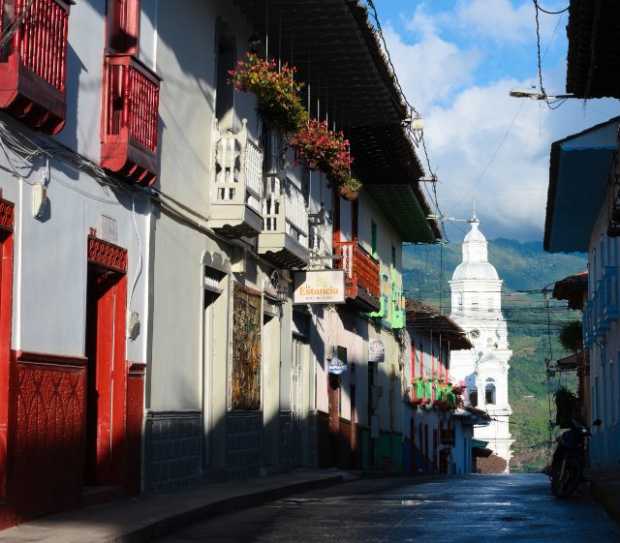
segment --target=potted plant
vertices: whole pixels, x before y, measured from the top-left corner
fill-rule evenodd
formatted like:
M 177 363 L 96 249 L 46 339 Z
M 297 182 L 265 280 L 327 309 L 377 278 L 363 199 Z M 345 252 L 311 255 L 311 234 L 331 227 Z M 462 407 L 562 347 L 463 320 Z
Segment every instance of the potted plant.
M 350 176 L 338 187 L 338 191 L 341 196 L 346 199 L 352 201 L 356 200 L 362 187 L 362 183 L 355 177 Z
M 562 326 L 559 337 L 561 343 L 564 348 L 574 353 L 581 351 L 583 348 L 583 333 L 581 321 L 570 321 Z
M 424 382 L 422 378 L 418 378 L 414 380 L 412 388 L 411 401 L 413 405 L 421 405 L 424 401 Z
M 252 92 L 256 97 L 258 111 L 269 125 L 286 133 L 294 133 L 307 122 L 308 115 L 303 106 L 298 93 L 304 85 L 295 81 L 296 68 L 284 64 L 279 70 L 275 59 L 266 60 L 253 53 L 248 52 L 243 60 L 238 61 L 235 68 L 229 71 L 230 82 L 239 92 Z

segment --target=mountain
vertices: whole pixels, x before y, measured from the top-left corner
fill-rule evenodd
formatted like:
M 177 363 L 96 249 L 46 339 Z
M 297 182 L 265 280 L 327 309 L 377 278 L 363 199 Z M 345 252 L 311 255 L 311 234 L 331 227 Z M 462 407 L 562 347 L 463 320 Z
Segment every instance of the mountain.
M 541 242 L 521 242 L 514 240 L 499 238 L 489 241 L 489 260 L 496 268 L 504 283 L 505 290 L 509 292 L 524 290 L 540 289 L 556 280 L 576 272 L 584 271 L 586 267 L 586 257 L 582 254 L 551 254 L 544 251 Z M 403 257 L 403 267 L 405 271 L 405 287 L 413 298 L 423 297 L 439 300 L 441 283 L 442 307 L 449 311 L 449 280 L 455 267 L 461 262 L 461 243 L 450 243 L 445 245 L 409 245 L 404 248 Z
M 554 415 L 549 409 L 549 395 L 560 385 L 574 386 L 574 375 L 552 375 L 548 383 L 545 368 L 545 359 L 555 360 L 567 355 L 557 339 L 560 328 L 568 321 L 581 319 L 581 313 L 567 310 L 564 303 L 551 300 L 547 303 L 541 290 L 559 279 L 586 269 L 587 257 L 582 254 L 552 254 L 544 252 L 541 242 L 523 243 L 515 240 L 500 238 L 489 242 L 489 259 L 504 282 L 503 313 L 508 325 L 510 346 L 513 352 L 509 377 L 509 395 L 512 408 L 511 429 L 514 439 L 512 469 L 516 471 L 539 470 L 549 459 L 549 421 Z M 441 307 L 444 313 L 450 312 L 450 291 L 448 282 L 455 268 L 461 261 L 461 243 L 450 243 L 445 245 L 412 245 L 404 247 L 403 256 L 404 283 L 406 295 Z

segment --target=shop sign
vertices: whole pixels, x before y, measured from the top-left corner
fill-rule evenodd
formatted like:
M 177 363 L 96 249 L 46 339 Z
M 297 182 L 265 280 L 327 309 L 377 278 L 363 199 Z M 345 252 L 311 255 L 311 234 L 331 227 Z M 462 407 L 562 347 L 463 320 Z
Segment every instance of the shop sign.
M 328 361 L 328 373 L 336 375 L 340 375 L 347 370 L 347 363 L 338 357 L 339 356 L 334 355 L 331 360 Z
M 381 339 L 370 339 L 368 346 L 368 361 L 374 363 L 381 363 L 385 361 L 385 347 Z
M 294 304 L 325 304 L 344 303 L 345 299 L 345 293 L 344 270 L 317 270 L 311 271 L 296 272 L 294 276 Z

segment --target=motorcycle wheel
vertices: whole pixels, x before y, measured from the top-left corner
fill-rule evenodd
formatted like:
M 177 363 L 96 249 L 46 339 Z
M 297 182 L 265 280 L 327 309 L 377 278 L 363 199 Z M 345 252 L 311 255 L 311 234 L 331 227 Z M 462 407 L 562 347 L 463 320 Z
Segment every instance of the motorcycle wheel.
M 553 495 L 559 498 L 566 498 L 573 494 L 578 488 L 581 478 L 581 469 L 578 460 L 574 458 L 569 457 L 559 462 L 552 468 L 551 487 Z

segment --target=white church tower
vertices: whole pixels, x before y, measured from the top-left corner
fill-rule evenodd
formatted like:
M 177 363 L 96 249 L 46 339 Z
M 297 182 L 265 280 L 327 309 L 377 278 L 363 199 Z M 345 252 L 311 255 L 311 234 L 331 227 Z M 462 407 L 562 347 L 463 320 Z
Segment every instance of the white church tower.
M 506 461 L 508 472 L 512 441 L 509 426 L 509 418 L 512 412 L 508 397 L 508 379 L 509 363 L 512 353 L 509 349 L 506 324 L 501 311 L 501 297 L 502 283 L 495 268 L 488 260 L 487 240 L 479 229 L 479 221 L 474 213 L 470 221 L 471 229 L 465 237 L 462 247 L 462 263 L 457 266 L 450 281 L 451 293 L 451 316 L 467 333 L 474 347 L 471 351 L 452 351 L 451 356 L 451 374 L 455 381 L 466 383 L 470 405 L 486 411 L 493 419 L 490 426 L 475 428 L 474 438 L 488 442 L 488 448 Z

